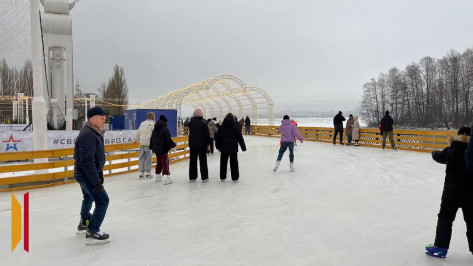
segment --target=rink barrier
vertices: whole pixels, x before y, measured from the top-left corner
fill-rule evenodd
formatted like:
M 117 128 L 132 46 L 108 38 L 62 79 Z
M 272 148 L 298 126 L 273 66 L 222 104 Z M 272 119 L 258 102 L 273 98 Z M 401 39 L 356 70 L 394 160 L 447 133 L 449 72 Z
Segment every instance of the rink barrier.
M 16 176 L 0 178 L 0 192 L 56 186 L 75 182 L 73 176 L 74 156 L 74 148 L 47 150 L 38 151 L 16 152 L 0 153 L 0 162 L 16 162 L 13 164 L 0 166 L 0 173 L 12 173 Z M 114 144 L 105 146 L 106 160 L 104 167 L 104 177 L 133 172 L 137 172 L 138 168 L 131 169 L 139 164 L 138 160 L 140 143 L 128 143 L 126 144 Z M 176 148 L 171 150 L 169 154 L 169 159 L 171 164 L 189 158 L 190 154 L 188 146 L 188 136 L 172 138 L 176 144 Z M 35 159 L 40 159 L 47 160 L 47 162 L 37 163 L 31 162 Z M 156 157 L 152 156 L 153 168 L 156 164 Z M 24 172 L 34 170 L 35 174 Z M 16 163 L 22 161 L 26 162 L 20 164 Z
M 456 131 L 417 130 L 394 129 L 393 135 L 397 149 L 421 152 L 430 152 L 447 147 L 446 138 L 452 134 L 456 134 Z M 313 141 L 333 143 L 334 128 L 326 127 L 298 127 L 299 132 L 304 139 L 304 141 Z M 378 128 L 360 128 L 360 145 L 366 147 L 382 148 L 382 136 Z M 279 126 L 252 126 L 251 131 L 253 135 L 280 138 Z M 386 148 L 391 149 L 389 138 L 386 139 Z M 347 137 L 344 130 L 343 142 L 347 144 Z M 337 136 L 337 145 L 339 142 L 339 136 Z

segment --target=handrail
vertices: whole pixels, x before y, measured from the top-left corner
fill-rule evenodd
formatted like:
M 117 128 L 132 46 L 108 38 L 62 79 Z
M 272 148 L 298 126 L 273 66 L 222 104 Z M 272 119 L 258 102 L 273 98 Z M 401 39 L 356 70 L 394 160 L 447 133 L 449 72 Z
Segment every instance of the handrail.
M 447 146 L 446 141 L 447 135 L 456 134 L 456 131 L 420 130 L 394 129 L 393 134 L 397 149 L 408 150 L 422 152 L 431 152 L 434 150 L 441 149 Z M 298 129 L 304 139 L 308 141 L 315 141 L 331 143 L 333 140 L 334 128 L 326 127 L 298 127 Z M 360 128 L 360 140 L 359 142 L 361 146 L 374 147 L 380 148 L 382 144 L 382 136 L 379 131 L 379 129 L 373 128 Z M 279 126 L 255 126 L 257 125 L 251 127 L 252 134 L 261 136 L 272 137 L 280 137 Z M 389 139 L 385 146 L 390 147 Z M 346 136 L 344 136 L 344 140 L 346 140 Z
M 13 164 L 0 166 L 0 173 L 15 173 L 11 176 L 0 178 L 0 192 L 5 191 L 21 190 L 41 187 L 52 186 L 74 182 L 73 174 L 74 158 L 73 160 L 74 148 L 67 149 L 45 150 L 37 151 L 0 153 L 0 161 L 27 161 L 23 164 Z M 106 158 L 106 162 L 104 166 L 104 177 L 109 176 L 138 171 L 133 167 L 139 164 L 138 160 L 140 143 L 125 143 L 123 144 L 114 144 L 105 146 Z M 188 136 L 172 138 L 177 145 L 175 150 L 171 150 L 169 154 L 170 163 L 172 163 L 189 158 Z M 30 160 L 47 158 L 47 162 L 38 163 L 34 163 Z M 152 162 L 156 164 L 156 157 L 153 157 Z M 30 173 L 34 170 L 34 174 Z

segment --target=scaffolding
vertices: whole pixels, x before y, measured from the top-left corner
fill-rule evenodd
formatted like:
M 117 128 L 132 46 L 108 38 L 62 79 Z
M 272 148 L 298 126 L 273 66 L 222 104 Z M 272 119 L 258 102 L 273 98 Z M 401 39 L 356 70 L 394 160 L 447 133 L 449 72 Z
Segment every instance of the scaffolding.
M 148 101 L 141 105 L 138 109 L 176 109 L 178 112 L 178 117 L 182 118 L 181 109 L 183 104 L 192 106 L 196 109 L 198 108 L 202 110 L 205 118 L 211 118 L 215 117 L 222 120 L 227 113 L 232 113 L 238 117 L 250 116 L 254 125 L 258 125 L 258 117 L 267 115 L 269 124 L 274 125 L 274 104 L 270 95 L 264 90 L 258 87 L 250 86 L 248 88 L 242 80 L 235 76 L 227 74 L 223 74 L 208 79 L 178 90 L 170 92 L 166 94 Z

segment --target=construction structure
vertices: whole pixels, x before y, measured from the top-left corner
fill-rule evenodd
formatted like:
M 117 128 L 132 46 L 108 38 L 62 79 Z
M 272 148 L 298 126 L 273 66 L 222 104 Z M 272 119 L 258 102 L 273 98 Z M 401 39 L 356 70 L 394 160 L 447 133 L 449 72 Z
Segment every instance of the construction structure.
M 248 86 L 239 78 L 233 75 L 227 74 L 222 74 L 191 85 L 187 87 L 168 93 L 164 95 L 148 101 L 140 106 L 139 109 L 176 109 L 178 112 L 178 117 L 182 117 L 181 109 L 183 104 L 202 109 L 205 118 L 211 118 L 216 117 L 222 119 L 227 113 L 231 112 L 239 118 L 249 115 L 252 120 L 252 124 L 258 125 L 258 116 L 267 116 L 269 121 L 269 125 L 274 125 L 274 104 L 270 95 L 264 90 L 258 87 Z

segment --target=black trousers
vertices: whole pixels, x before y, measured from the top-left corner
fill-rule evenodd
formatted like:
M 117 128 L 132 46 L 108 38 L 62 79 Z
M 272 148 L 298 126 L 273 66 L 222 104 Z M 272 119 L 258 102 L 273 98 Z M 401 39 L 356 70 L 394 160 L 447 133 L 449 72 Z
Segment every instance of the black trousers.
M 214 152 L 214 139 L 212 138 L 210 138 L 210 153 L 213 154 Z
M 206 148 L 196 149 L 192 149 L 191 147 L 190 152 L 189 173 L 189 180 L 193 180 L 197 179 L 198 175 L 197 168 L 197 160 L 199 157 L 200 165 L 200 171 L 202 180 L 204 180 L 208 179 L 208 170 L 207 161 Z
M 227 167 L 229 156 L 230 158 L 230 164 L 231 174 L 232 180 L 238 180 L 239 178 L 239 170 L 237 154 L 239 153 L 229 153 L 221 152 L 220 167 L 220 179 L 226 179 L 227 171 Z
M 467 230 L 466 234 L 469 246 L 469 250 L 473 253 L 473 196 L 469 187 L 461 187 L 457 185 L 445 184 L 442 196 L 440 211 L 438 215 L 438 219 L 436 231 L 435 246 L 442 248 L 449 248 L 451 238 L 453 221 L 455 220 L 456 214 L 459 208 L 462 208 L 462 210 Z
M 343 141 L 343 127 L 340 131 L 340 129 L 335 129 L 335 132 L 333 138 L 333 142 L 335 145 L 336 141 L 337 134 L 340 134 L 340 143 L 344 142 Z

